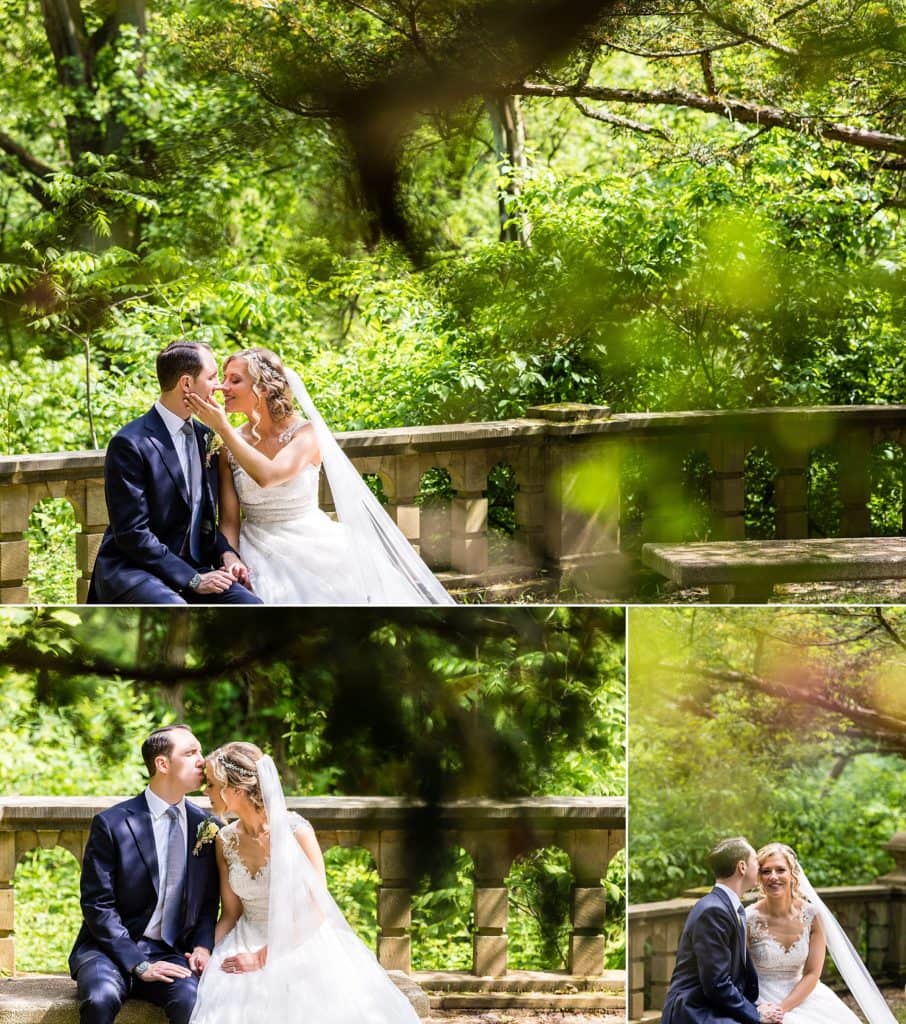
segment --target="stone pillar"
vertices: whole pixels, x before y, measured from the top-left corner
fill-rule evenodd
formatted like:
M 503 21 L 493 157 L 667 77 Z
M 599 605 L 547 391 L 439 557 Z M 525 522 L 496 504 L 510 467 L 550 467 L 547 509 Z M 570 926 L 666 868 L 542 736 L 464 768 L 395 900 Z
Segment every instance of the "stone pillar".
M 628 948 L 627 981 L 627 1019 L 631 1021 L 641 1020 L 645 1010 L 646 944 L 649 938 L 648 929 L 639 919 L 629 924 L 627 950 Z
M 451 568 L 463 574 L 473 575 L 486 571 L 488 567 L 488 509 L 487 490 L 488 456 L 485 449 L 456 454 L 450 461 L 450 473 L 453 489 L 450 526 L 451 530 Z
M 411 886 L 408 876 L 405 833 L 397 830 L 387 830 L 380 833 L 378 850 L 377 865 L 381 880 L 378 895 L 378 959 L 386 970 L 399 970 L 409 974 L 411 967 Z
M 601 882 L 610 859 L 610 833 L 603 830 L 584 830 L 567 833 L 565 844 L 570 856 L 575 882 L 572 895 L 568 969 L 571 974 L 585 976 L 600 976 L 603 972 L 605 945 L 603 933 L 606 909 L 606 897 Z
M 386 491 L 388 499 L 387 510 L 405 537 L 417 551 L 421 551 L 421 512 L 416 500 L 420 485 L 419 457 L 415 456 L 396 456 L 392 461 L 392 469 L 390 474 L 390 484 Z
M 746 452 L 745 439 L 735 433 L 718 431 L 711 438 L 708 453 L 713 470 L 711 485 L 711 497 L 714 540 L 745 540 L 744 506 L 745 502 L 745 490 L 744 467 Z
M 477 833 L 472 851 L 475 873 L 473 905 L 475 928 L 473 940 L 473 974 L 479 977 L 503 977 L 507 972 L 508 939 L 507 935 L 508 913 L 508 895 L 504 880 L 510 865 L 508 834 L 504 831 L 490 830 Z
M 808 512 L 807 503 L 808 481 L 808 454 L 804 452 L 784 452 L 780 454 L 778 472 L 775 478 L 775 497 L 776 535 L 778 539 L 791 539 L 806 538 L 808 534 Z
M 13 975 L 15 967 L 14 908 L 15 897 L 13 886 L 13 880 L 17 863 L 15 831 L 0 831 L 0 975 Z
M 893 890 L 888 906 L 889 912 L 887 926 L 887 946 L 884 961 L 884 972 L 901 979 L 906 973 L 906 832 L 899 832 L 892 837 L 890 841 L 882 846 L 894 857 L 895 867 L 891 872 L 877 879 L 879 883 L 889 885 Z
M 869 504 L 871 485 L 869 469 L 871 449 L 870 436 L 866 430 L 848 430 L 842 436 L 840 450 L 840 494 L 843 507 L 841 526 L 842 536 L 849 537 L 869 536 L 871 531 Z
M 539 446 L 522 449 L 513 461 L 517 483 L 515 498 L 515 541 L 519 550 L 519 558 L 531 564 L 540 565 L 544 562 L 545 539 L 545 462 L 544 449 Z
M 0 604 L 24 604 L 28 602 L 28 591 L 24 581 L 28 574 L 28 545 L 24 535 L 27 528 L 31 507 L 27 485 L 5 485 L 0 488 Z
M 675 964 L 678 946 L 685 917 L 674 919 L 667 919 L 658 923 L 651 933 L 651 952 L 649 961 L 650 1007 L 656 1010 L 662 1010 Z
M 890 937 L 890 907 L 886 901 L 869 901 L 867 908 L 868 919 L 867 940 L 867 966 L 873 977 L 883 973 Z
M 84 482 L 75 493 L 70 496 L 81 531 L 76 537 L 76 559 L 79 572 L 76 584 L 77 588 L 76 600 L 80 603 L 85 602 L 94 564 L 101 541 L 108 522 L 103 480 L 90 480 Z

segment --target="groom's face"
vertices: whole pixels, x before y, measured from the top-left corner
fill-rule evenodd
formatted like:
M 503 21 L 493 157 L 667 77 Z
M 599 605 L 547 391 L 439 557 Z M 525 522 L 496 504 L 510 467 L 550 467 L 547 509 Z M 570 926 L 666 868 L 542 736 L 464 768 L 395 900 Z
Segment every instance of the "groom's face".
M 744 878 L 746 889 L 754 887 L 757 883 L 759 878 L 759 865 L 756 853 L 753 849 L 746 863 L 746 870 Z
M 193 378 L 188 378 L 189 383 L 186 390 L 197 395 L 206 401 L 211 399 L 218 385 L 218 368 L 213 356 L 209 350 L 201 349 L 200 353 L 202 368 L 198 375 Z
M 163 770 L 168 776 L 170 781 L 179 787 L 183 792 L 188 793 L 200 789 L 204 774 L 204 762 L 199 741 L 188 730 L 180 729 L 173 732 L 174 739 L 173 748 Z

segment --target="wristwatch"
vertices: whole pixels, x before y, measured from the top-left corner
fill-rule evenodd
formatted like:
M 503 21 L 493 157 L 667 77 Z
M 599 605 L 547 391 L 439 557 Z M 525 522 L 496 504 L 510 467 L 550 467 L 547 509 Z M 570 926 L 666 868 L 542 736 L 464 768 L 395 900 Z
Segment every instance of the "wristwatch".
M 135 966 L 132 970 L 133 975 L 138 978 L 151 968 L 151 962 L 144 960 Z
M 196 572 L 189 582 L 188 581 L 187 587 L 193 591 L 197 591 L 202 581 L 202 577 L 200 573 Z

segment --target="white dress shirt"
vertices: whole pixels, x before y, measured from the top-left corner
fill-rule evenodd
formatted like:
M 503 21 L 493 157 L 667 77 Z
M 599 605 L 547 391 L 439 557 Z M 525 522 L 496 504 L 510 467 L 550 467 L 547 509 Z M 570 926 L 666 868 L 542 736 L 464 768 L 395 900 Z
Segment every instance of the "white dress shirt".
M 147 938 L 161 940 L 163 900 L 166 886 L 167 851 L 170 823 L 166 813 L 171 805 L 157 795 L 147 786 L 144 793 L 152 818 L 154 838 L 159 874 L 158 894 L 157 903 L 144 933 Z M 185 798 L 176 805 L 184 843 L 188 844 L 187 830 L 188 830 Z
M 163 405 L 160 401 L 156 401 L 154 407 L 163 420 L 164 424 L 171 436 L 183 473 L 188 491 L 190 487 L 190 482 L 189 468 L 187 460 L 189 456 L 184 435 L 182 429 L 186 419 L 177 415 Z M 197 461 L 198 479 L 202 478 L 200 463 L 200 458 L 197 451 L 197 445 L 193 440 L 191 456 Z M 200 499 L 200 495 L 195 496 Z

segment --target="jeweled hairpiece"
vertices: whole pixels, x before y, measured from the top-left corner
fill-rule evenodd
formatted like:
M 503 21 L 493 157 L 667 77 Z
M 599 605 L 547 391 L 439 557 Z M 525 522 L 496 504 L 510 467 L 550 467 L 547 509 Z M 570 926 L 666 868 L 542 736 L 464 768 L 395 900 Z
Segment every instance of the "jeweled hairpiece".
M 256 768 L 251 769 L 238 764 L 218 750 L 216 757 L 217 761 L 225 768 L 240 776 L 250 779 L 257 779 L 258 773 Z

